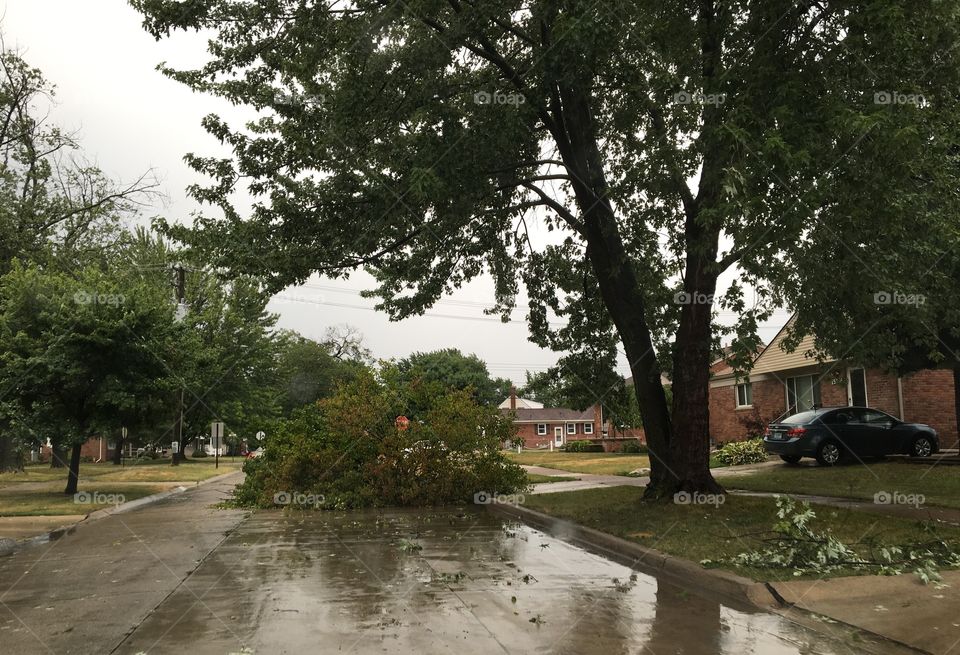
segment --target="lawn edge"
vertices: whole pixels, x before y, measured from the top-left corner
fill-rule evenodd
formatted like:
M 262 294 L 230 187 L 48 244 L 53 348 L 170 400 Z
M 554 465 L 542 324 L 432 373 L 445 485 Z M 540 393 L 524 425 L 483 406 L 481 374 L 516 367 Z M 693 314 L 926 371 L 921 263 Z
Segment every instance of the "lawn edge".
M 507 515 L 570 542 L 587 547 L 619 561 L 629 561 L 633 568 L 656 575 L 670 578 L 686 587 L 694 584 L 699 588 L 732 600 L 766 610 L 779 609 L 781 605 L 764 582 L 759 582 L 721 569 L 707 569 L 692 561 L 672 556 L 634 542 L 545 513 L 511 504 L 494 503 L 487 506 L 490 511 Z
M 918 653 L 927 653 L 910 644 L 857 625 L 786 602 L 768 582 L 757 581 L 722 569 L 708 569 L 690 560 L 676 557 L 596 529 L 584 526 L 570 520 L 516 505 L 503 503 L 487 504 L 488 511 L 512 517 L 563 540 L 586 548 L 601 555 L 628 565 L 642 572 L 665 578 L 681 587 L 708 592 L 729 600 L 763 611 L 775 613 L 792 622 L 826 635 L 836 637 L 816 617 L 824 617 L 838 625 L 847 627 L 881 642 L 892 643 Z
M 87 514 L 81 519 L 27 538 L 16 540 L 10 540 L 0 539 L 0 556 L 8 556 L 28 547 L 51 542 L 73 533 L 78 527 L 92 523 L 112 515 L 129 511 L 157 502 L 173 495 L 180 494 L 200 486 L 221 481 L 242 471 L 234 471 L 195 482 L 189 487 L 182 484 L 170 489 L 116 505 L 116 506 L 96 510 Z

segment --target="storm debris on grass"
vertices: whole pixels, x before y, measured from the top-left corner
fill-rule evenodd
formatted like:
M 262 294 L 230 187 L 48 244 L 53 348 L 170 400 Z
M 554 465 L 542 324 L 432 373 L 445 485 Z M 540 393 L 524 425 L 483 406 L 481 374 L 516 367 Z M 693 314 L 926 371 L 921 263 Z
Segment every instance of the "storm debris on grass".
M 865 548 L 856 549 L 854 544 L 846 544 L 828 529 L 817 533 L 809 524 L 816 516 L 809 503 L 797 501 L 789 497 L 776 496 L 777 514 L 778 521 L 773 525 L 771 536 L 764 538 L 766 547 L 741 553 L 720 561 L 747 567 L 790 570 L 795 577 L 811 573 L 827 573 L 841 571 L 863 571 L 884 575 L 898 575 L 911 571 L 925 584 L 941 581 L 940 569 L 960 567 L 960 554 L 952 544 L 938 536 L 933 525 L 926 523 L 919 524 L 924 540 L 896 545 L 882 545 L 865 540 Z M 711 565 L 712 561 L 706 558 L 700 564 Z

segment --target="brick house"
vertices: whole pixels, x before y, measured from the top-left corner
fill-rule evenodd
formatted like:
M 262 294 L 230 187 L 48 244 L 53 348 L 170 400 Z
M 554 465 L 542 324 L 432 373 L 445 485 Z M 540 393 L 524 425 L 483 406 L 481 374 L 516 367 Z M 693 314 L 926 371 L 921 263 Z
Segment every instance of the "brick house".
M 96 462 L 105 461 L 109 461 L 112 459 L 115 446 L 114 442 L 101 437 L 91 437 L 81 445 L 81 458 L 85 461 L 92 461 Z M 52 453 L 52 447 L 48 443 L 40 448 L 39 461 L 48 462 Z M 65 457 L 69 460 L 70 452 L 68 448 Z
M 942 448 L 957 447 L 957 425 L 952 371 L 946 370 L 924 370 L 901 377 L 881 370 L 852 366 L 833 360 L 818 362 L 812 355 L 814 340 L 809 334 L 792 353 L 784 351 L 781 345 L 795 321 L 792 317 L 772 341 L 758 354 L 748 380 L 737 379 L 732 368 L 722 360 L 711 367 L 712 374 L 709 399 L 711 440 L 716 443 L 745 439 L 779 416 L 805 410 L 813 406 L 866 406 L 878 409 L 905 421 L 929 424 L 938 432 Z
M 537 402 L 517 397 L 515 389 L 511 389 L 511 395 L 499 405 L 501 412 L 512 417 L 518 431 L 516 436 L 522 439 L 525 448 L 540 449 L 558 449 L 569 442 L 586 440 L 603 445 L 605 450 L 610 451 L 619 450 L 625 441 L 639 438 L 642 442 L 642 430 L 623 433 L 614 433 L 609 422 L 604 420 L 602 405 L 596 404 L 584 411 L 565 408 L 548 408 Z

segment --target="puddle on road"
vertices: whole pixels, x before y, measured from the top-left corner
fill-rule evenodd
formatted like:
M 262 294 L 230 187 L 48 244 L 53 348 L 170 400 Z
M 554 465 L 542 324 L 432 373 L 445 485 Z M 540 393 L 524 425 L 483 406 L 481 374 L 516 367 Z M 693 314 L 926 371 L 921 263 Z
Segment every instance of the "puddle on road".
M 729 654 L 852 653 L 861 651 L 770 614 L 732 607 L 646 575 L 528 527 L 471 507 L 464 509 L 284 513 L 271 511 L 256 513 L 236 530 L 127 640 L 118 652 L 265 653 L 341 652 L 346 653 L 580 653 Z

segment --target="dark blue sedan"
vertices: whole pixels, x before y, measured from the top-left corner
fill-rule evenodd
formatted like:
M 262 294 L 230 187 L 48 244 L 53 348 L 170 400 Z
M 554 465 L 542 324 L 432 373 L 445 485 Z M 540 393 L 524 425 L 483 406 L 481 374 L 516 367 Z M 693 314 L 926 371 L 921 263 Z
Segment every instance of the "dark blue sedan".
M 820 408 L 803 411 L 771 424 L 764 435 L 764 443 L 768 452 L 779 456 L 786 462 L 794 464 L 804 457 L 816 458 L 821 465 L 830 466 L 837 464 L 846 456 L 867 457 L 901 454 L 923 457 L 939 452 L 939 443 L 936 431 L 927 425 L 903 422 L 879 410 L 863 407 L 841 407 L 837 408 Z

